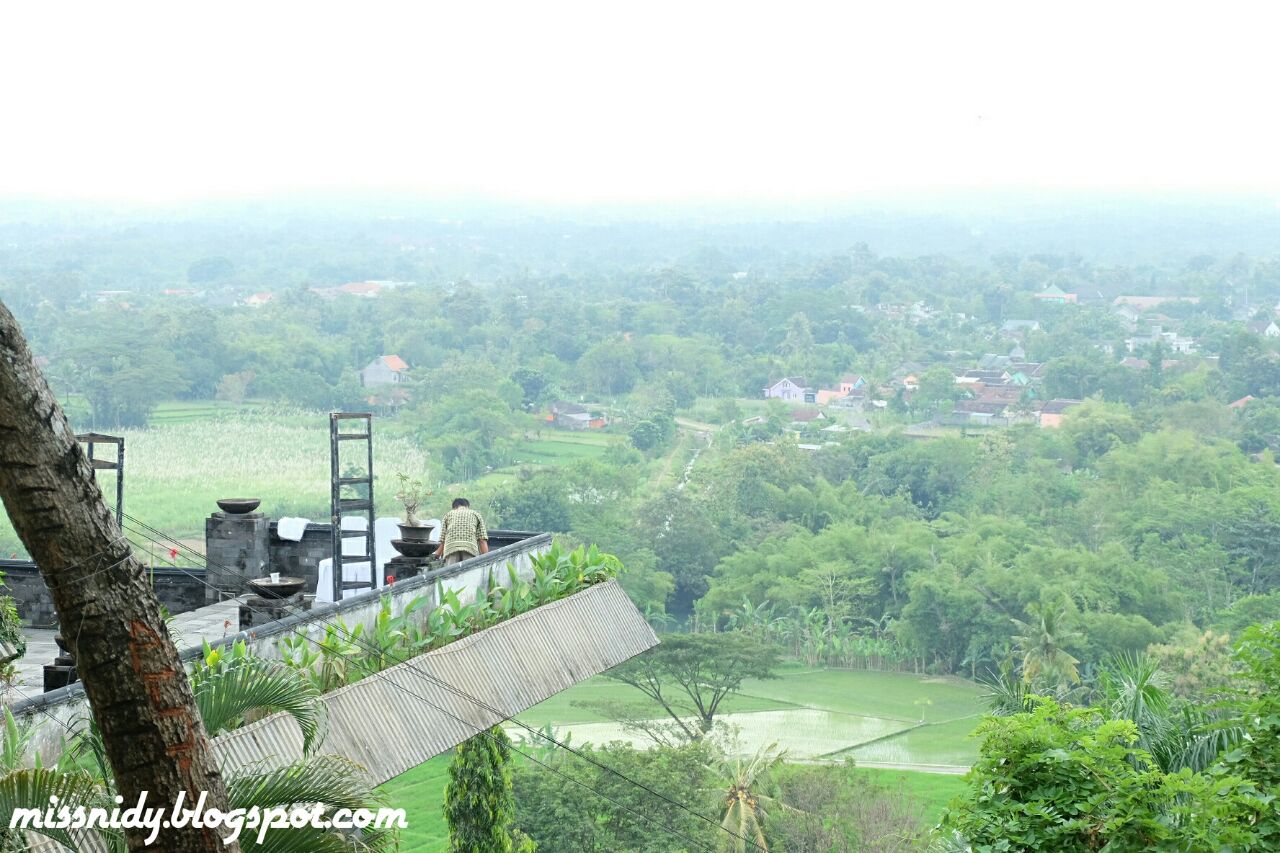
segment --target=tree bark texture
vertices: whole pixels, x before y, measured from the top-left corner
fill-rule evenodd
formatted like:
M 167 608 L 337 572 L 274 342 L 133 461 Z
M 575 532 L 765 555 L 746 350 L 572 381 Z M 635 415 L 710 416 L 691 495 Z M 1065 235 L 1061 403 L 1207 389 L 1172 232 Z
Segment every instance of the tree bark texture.
M 165 808 L 184 790 L 189 805 L 207 791 L 207 805 L 226 811 L 226 792 L 183 667 L 141 563 L 135 559 L 93 477 L 93 471 L 64 414 L 36 365 L 20 328 L 7 307 L 0 303 L 0 494 L 13 525 L 51 591 L 63 636 L 75 655 L 79 675 L 99 727 L 125 808 L 137 803 L 140 792 L 148 792 L 148 806 Z M 224 845 L 213 831 L 165 828 L 151 849 L 177 852 L 238 850 L 238 845 Z M 143 850 L 143 835 L 130 830 L 130 849 Z

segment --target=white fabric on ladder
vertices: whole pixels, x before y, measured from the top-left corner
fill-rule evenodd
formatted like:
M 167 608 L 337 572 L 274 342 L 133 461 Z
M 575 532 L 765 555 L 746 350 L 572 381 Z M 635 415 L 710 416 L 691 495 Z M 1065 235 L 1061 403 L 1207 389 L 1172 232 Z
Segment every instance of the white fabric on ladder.
M 391 539 L 398 538 L 397 517 L 375 518 L 375 536 L 378 573 L 373 579 L 375 589 L 385 587 L 386 565 L 397 554 L 391 544 Z M 333 568 L 331 559 L 324 559 L 319 563 L 317 579 L 316 602 L 333 603 Z M 369 582 L 369 565 L 367 561 L 344 562 L 344 580 L 351 582 Z M 343 555 L 364 555 L 365 540 L 360 538 L 344 540 Z M 344 530 L 365 530 L 368 522 L 364 517 L 344 517 L 342 524 Z M 368 588 L 343 590 L 343 598 L 354 596 L 368 591 Z

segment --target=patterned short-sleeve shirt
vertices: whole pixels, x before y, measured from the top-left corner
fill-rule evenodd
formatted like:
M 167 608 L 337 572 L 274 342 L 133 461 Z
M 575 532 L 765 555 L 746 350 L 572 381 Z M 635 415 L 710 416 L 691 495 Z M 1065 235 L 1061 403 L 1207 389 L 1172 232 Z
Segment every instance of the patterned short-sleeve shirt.
M 440 540 L 443 544 L 443 552 L 445 556 L 458 552 L 464 552 L 474 555 L 480 554 L 479 541 L 488 539 L 487 529 L 484 521 L 480 514 L 468 507 L 459 507 L 446 513 L 442 521 Z

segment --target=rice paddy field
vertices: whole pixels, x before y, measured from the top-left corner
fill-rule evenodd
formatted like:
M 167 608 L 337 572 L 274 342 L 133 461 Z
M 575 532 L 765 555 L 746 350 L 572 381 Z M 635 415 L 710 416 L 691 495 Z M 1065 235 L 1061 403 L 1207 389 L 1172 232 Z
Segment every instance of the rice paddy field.
M 319 520 L 328 518 L 330 472 L 328 419 L 325 413 L 274 412 L 256 409 L 219 409 L 199 404 L 194 410 L 162 409 L 154 427 L 118 431 L 126 439 L 125 511 L 177 538 L 203 538 L 204 518 L 216 509 L 216 498 L 253 497 L 262 499 L 262 511 L 274 516 L 295 515 Z M 432 469 L 428 455 L 414 441 L 374 428 L 375 494 L 380 514 L 398 514 L 400 509 L 395 499 L 396 472 L 430 478 Z M 0 553 L 22 552 L 6 517 L 0 523 Z M 110 503 L 114 498 L 114 472 L 97 473 Z
M 839 760 L 851 756 L 855 762 L 897 766 L 861 766 L 860 770 L 878 784 L 913 800 L 926 824 L 935 822 L 945 806 L 965 785 L 959 773 L 976 758 L 978 744 L 969 737 L 983 710 L 978 687 L 964 680 L 921 677 L 898 673 L 813 669 L 794 666 L 783 669 L 779 679 L 749 682 L 727 707 L 726 720 L 734 725 L 744 752 L 773 741 L 787 749 L 792 760 Z M 598 677 L 582 683 L 528 710 L 518 718 L 533 728 L 551 724 L 560 738 L 568 737 L 571 744 L 625 740 L 640 744 L 639 740 L 582 703 L 604 700 L 646 699 L 632 688 Z M 401 835 L 405 850 L 447 851 L 447 831 L 441 811 L 450 756 L 446 753 L 383 785 L 391 805 L 407 809 L 409 828 Z M 517 726 L 507 726 L 516 741 L 525 732 Z
M 148 428 L 119 430 L 126 443 L 125 510 L 131 515 L 193 545 L 203 542 L 204 518 L 216 508 L 216 498 L 255 497 L 262 499 L 261 511 L 273 517 L 298 516 L 320 520 L 329 518 L 329 430 L 327 413 L 276 410 L 263 405 L 196 401 L 164 404 L 156 411 Z M 454 491 L 428 453 L 392 419 L 375 419 L 374 442 L 375 495 L 379 515 L 398 515 L 402 510 L 395 498 L 398 471 L 436 485 L 436 505 L 428 504 L 420 515 L 427 517 L 441 515 Z M 615 435 L 546 429 L 530 431 L 530 438 L 516 446 L 516 463 L 466 485 L 498 486 L 515 480 L 521 467 L 543 468 L 601 456 L 611 441 L 626 440 Z M 25 554 L 5 515 L 0 510 L 0 556 Z M 100 470 L 98 477 L 109 502 L 114 500 L 114 473 Z
M 795 758 L 804 760 L 852 758 L 856 761 L 913 768 L 964 770 L 977 758 L 977 744 L 968 737 L 983 711 L 980 687 L 961 679 L 924 677 L 901 673 L 803 668 L 795 665 L 782 668 L 777 679 L 749 681 L 724 707 L 723 720 L 736 728 L 744 752 L 775 741 Z M 644 703 L 647 698 L 628 686 L 596 676 L 526 711 L 518 719 L 534 728 L 549 725 L 575 743 L 605 743 L 616 739 L 642 744 L 641 740 L 590 707 L 601 700 Z M 662 718 L 655 705 L 654 719 Z

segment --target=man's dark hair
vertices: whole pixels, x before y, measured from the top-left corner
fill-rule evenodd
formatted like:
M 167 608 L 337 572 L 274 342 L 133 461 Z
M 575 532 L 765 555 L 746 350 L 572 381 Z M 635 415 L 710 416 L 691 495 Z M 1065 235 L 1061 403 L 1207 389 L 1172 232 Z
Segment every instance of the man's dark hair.
M 469 507 L 470 505 L 468 499 L 459 497 L 454 499 L 452 503 L 452 508 L 455 509 L 461 507 Z

